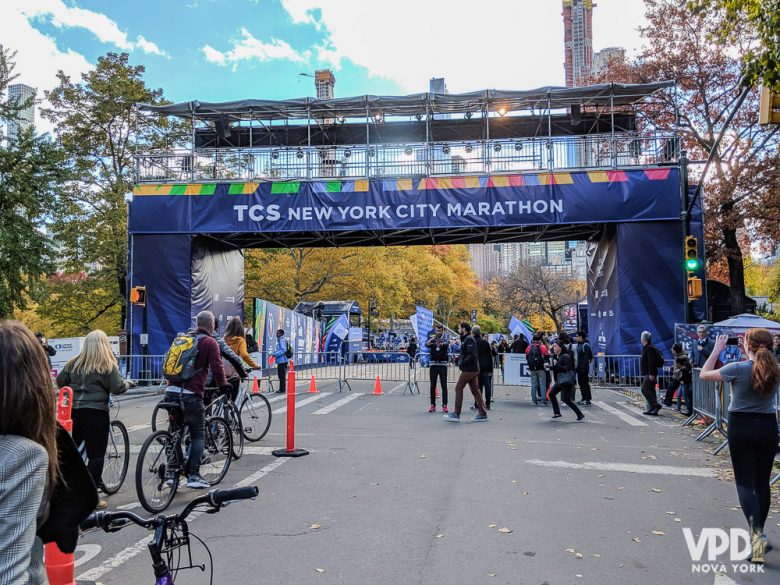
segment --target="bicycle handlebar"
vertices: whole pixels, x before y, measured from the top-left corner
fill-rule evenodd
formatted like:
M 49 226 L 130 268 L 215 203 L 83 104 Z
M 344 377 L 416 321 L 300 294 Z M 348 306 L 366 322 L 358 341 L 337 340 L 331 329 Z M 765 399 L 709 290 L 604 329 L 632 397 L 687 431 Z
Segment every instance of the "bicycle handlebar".
M 226 505 L 234 501 L 255 498 L 260 491 L 256 485 L 243 487 L 220 490 L 212 490 L 207 493 L 192 500 L 183 510 L 180 514 L 176 514 L 145 519 L 132 512 L 124 511 L 113 512 L 107 511 L 93 512 L 81 525 L 81 530 L 87 530 L 98 527 L 107 532 L 122 529 L 131 522 L 139 526 L 150 529 L 162 524 L 170 523 L 177 524 L 185 520 L 190 513 L 197 507 L 203 504 L 207 504 L 216 512 Z M 127 521 L 120 524 L 122 520 Z

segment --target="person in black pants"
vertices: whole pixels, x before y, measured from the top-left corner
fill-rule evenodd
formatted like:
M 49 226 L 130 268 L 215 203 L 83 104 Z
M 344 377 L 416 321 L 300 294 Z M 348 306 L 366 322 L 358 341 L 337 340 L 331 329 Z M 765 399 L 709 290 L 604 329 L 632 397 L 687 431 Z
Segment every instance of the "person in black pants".
M 643 377 L 641 391 L 648 404 L 648 409 L 642 413 L 648 415 L 657 416 L 661 408 L 661 404 L 658 402 L 656 388 L 658 368 L 662 367 L 664 363 L 663 357 L 660 351 L 652 345 L 652 337 L 650 332 L 644 331 L 641 335 L 641 342 L 643 346 L 641 357 L 641 374 Z
M 477 345 L 477 353 L 479 364 L 478 386 L 480 391 L 483 395 L 485 402 L 485 408 L 490 411 L 492 398 L 493 357 L 493 355 L 491 347 L 487 340 L 482 337 L 480 327 L 475 325 L 472 329 L 472 333 Z M 476 403 L 472 408 L 476 410 Z
M 739 501 L 751 533 L 751 562 L 763 563 L 765 554 L 770 548 L 764 529 L 771 502 L 770 478 L 779 440 L 775 399 L 780 383 L 780 367 L 771 351 L 772 337 L 767 329 L 750 329 L 745 335 L 743 349 L 748 361 L 730 363 L 717 370 L 715 365 L 721 352 L 726 348 L 728 335 L 721 335 L 716 338 L 713 350 L 701 370 L 700 377 L 702 381 L 730 382 L 731 388 L 731 398 L 728 410 L 727 436 Z
M 576 338 L 577 343 L 576 348 L 577 355 L 576 366 L 576 373 L 577 383 L 580 389 L 581 397 L 580 405 L 587 406 L 591 404 L 592 395 L 589 380 L 590 365 L 593 359 L 593 354 L 586 334 L 582 331 L 577 331 Z
M 553 365 L 552 369 L 555 377 L 555 383 L 549 393 L 549 397 L 554 411 L 553 419 L 562 417 L 557 397 L 560 392 L 563 401 L 577 416 L 577 421 L 584 419 L 584 415 L 573 400 L 574 384 L 573 357 L 565 349 L 562 341 L 556 340 L 553 344 Z
M 436 393 L 437 379 L 441 388 L 442 404 L 442 411 L 448 413 L 448 401 L 447 378 L 449 343 L 444 337 L 442 325 L 437 323 L 434 330 L 429 333 L 429 338 L 426 343 L 426 347 L 428 347 L 430 352 L 430 400 L 431 404 L 428 412 L 433 413 L 436 409 Z

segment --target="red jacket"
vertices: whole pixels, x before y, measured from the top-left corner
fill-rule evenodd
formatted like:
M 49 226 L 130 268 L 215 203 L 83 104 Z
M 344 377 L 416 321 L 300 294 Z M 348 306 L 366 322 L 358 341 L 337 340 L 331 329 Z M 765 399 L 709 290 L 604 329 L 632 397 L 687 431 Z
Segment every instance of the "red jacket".
M 525 351 L 525 355 L 528 356 L 530 350 L 533 345 L 538 345 L 540 346 L 540 350 L 543 357 L 547 357 L 550 355 L 549 352 L 548 348 L 543 344 L 537 342 L 533 342 Z
M 205 330 L 199 329 L 195 333 L 202 335 L 199 339 L 195 366 L 198 371 L 193 377 L 182 384 L 182 388 L 204 397 L 204 388 L 210 368 L 213 375 L 214 383 L 220 387 L 228 384 L 226 377 L 218 343 Z

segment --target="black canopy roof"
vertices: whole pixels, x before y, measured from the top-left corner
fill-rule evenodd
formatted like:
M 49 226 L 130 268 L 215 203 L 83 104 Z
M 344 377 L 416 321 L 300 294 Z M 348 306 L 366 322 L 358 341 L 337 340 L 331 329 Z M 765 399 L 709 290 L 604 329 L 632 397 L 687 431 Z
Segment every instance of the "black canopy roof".
M 559 109 L 578 105 L 588 107 L 632 104 L 645 98 L 662 89 L 675 86 L 673 81 L 662 81 L 645 84 L 618 84 L 612 83 L 578 87 L 544 87 L 532 90 L 519 91 L 491 89 L 459 94 L 422 93 L 403 96 L 380 96 L 370 95 L 324 100 L 309 97 L 284 100 L 251 99 L 223 102 L 200 102 L 196 100 L 161 106 L 137 104 L 141 111 L 189 118 L 193 116 L 203 120 L 227 119 L 236 120 L 255 118 L 264 120 L 345 117 L 362 117 L 380 112 L 384 115 L 408 116 L 420 113 L 444 114 L 474 112 L 489 108 L 493 110 L 504 108 L 507 112 L 512 111 L 547 108 L 548 102 L 552 109 Z

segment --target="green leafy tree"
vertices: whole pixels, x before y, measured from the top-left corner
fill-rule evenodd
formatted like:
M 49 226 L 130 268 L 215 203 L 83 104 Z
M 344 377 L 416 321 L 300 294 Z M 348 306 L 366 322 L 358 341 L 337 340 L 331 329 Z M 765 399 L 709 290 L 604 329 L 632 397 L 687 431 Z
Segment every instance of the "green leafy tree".
M 51 282 L 51 299 L 43 304 L 42 311 L 50 316 L 65 315 L 74 333 L 87 331 L 109 314 L 114 325 L 108 329 L 118 329 L 125 323 L 127 283 L 127 220 L 125 196 L 132 191 L 134 179 L 133 151 L 174 144 L 182 138 L 182 128 L 161 117 L 141 115 L 135 107 L 137 103 L 163 104 L 162 89 L 149 89 L 143 79 L 144 67 L 130 64 L 127 54 L 108 53 L 98 59 L 96 68 L 82 75 L 81 82 L 73 82 L 63 71 L 58 72 L 59 85 L 46 94 L 51 107 L 42 114 L 56 125 L 56 135 L 68 153 L 74 174 L 54 206 L 52 229 L 61 245 L 61 261 L 65 273 L 86 276 Z
M 44 221 L 62 184 L 69 174 L 62 149 L 44 137 L 36 137 L 31 129 L 22 129 L 17 139 L 7 141 L 7 145 L 0 145 L 0 319 L 11 317 L 16 309 L 26 309 L 29 299 L 40 299 L 42 278 L 53 270 L 52 247 L 46 233 Z M 15 79 L 13 55 L 0 45 L 0 95 L 4 94 L 9 84 Z M 0 105 L 0 119 L 7 122 L 18 119 L 19 108 L 28 104 L 10 104 Z
M 749 33 L 751 41 L 742 56 L 742 60 L 748 83 L 755 86 L 759 81 L 780 92 L 780 0 L 688 0 L 688 7 L 696 14 L 714 14 L 719 17 L 720 24 L 715 33 L 715 37 L 721 42 L 726 42 L 735 35 Z

